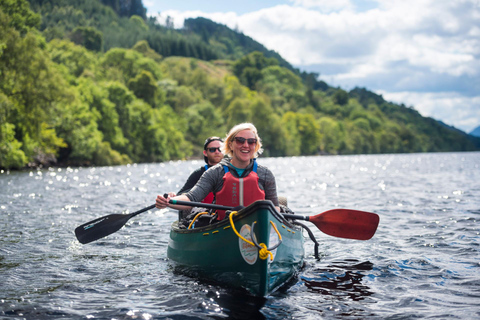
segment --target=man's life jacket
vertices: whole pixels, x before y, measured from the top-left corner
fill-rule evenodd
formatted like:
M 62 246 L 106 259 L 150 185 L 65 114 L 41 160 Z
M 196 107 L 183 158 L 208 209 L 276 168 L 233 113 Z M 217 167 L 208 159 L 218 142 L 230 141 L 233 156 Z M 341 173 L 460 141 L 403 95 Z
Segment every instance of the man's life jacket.
M 259 178 L 257 174 L 257 164 L 254 159 L 253 169 L 247 176 L 240 178 L 234 177 L 227 166 L 223 166 L 225 173 L 223 177 L 223 187 L 216 195 L 216 204 L 233 207 L 242 206 L 247 206 L 256 201 L 265 199 L 265 192 L 259 188 Z M 221 210 L 217 210 L 218 216 L 217 220 L 223 220 L 225 217 L 225 211 Z
M 213 203 L 214 199 L 214 195 L 213 192 L 211 192 L 200 202 L 204 203 L 208 203 L 209 204 Z M 207 165 L 205 165 L 205 170 L 206 172 L 209 168 L 209 166 Z

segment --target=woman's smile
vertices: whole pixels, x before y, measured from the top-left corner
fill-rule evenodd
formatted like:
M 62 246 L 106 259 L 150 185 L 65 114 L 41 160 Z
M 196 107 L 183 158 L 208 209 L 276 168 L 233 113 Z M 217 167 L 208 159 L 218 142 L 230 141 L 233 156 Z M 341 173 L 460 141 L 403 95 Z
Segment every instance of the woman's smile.
M 232 163 L 235 166 L 239 168 L 244 168 L 250 163 L 250 159 L 252 159 L 255 151 L 256 143 L 252 143 L 252 138 L 255 142 L 255 135 L 252 131 L 248 130 L 243 130 L 238 133 L 235 138 L 231 143 L 231 148 L 233 152 Z

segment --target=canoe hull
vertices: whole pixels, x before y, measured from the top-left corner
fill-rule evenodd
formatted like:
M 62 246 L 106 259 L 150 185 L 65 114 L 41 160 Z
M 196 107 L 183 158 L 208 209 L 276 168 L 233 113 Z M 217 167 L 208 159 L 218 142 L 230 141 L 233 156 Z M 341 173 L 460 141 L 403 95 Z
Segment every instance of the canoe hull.
M 191 230 L 179 229 L 176 221 L 172 226 L 167 253 L 168 257 L 179 265 L 187 268 L 193 274 L 220 282 L 232 287 L 241 287 L 246 289 L 256 296 L 266 296 L 290 279 L 299 269 L 303 265 L 304 253 L 303 245 L 304 239 L 300 228 L 291 224 L 278 214 L 270 201 L 258 201 L 238 212 L 233 218 L 234 226 L 238 233 L 248 240 L 251 240 L 253 225 L 253 233 L 258 244 L 264 243 L 269 249 L 278 244 L 279 234 L 283 242 L 265 259 L 262 259 L 262 255 L 258 248 L 250 245 L 240 238 L 233 230 L 230 221 L 226 219 L 216 224 Z

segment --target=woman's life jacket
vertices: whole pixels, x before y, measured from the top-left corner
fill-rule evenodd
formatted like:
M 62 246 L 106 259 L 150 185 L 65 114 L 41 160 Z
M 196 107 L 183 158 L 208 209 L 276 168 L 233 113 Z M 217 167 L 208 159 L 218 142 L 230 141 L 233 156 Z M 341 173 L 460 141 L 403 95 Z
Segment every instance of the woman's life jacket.
M 252 171 L 247 176 L 239 178 L 233 175 L 232 174 L 227 166 L 223 166 L 225 173 L 223 177 L 223 186 L 221 190 L 216 193 L 216 204 L 233 207 L 242 206 L 247 206 L 256 201 L 265 199 L 265 192 L 259 188 L 259 178 L 257 174 L 257 162 L 254 160 Z M 217 219 L 222 221 L 225 217 L 225 211 L 221 210 L 217 210 L 218 215 Z

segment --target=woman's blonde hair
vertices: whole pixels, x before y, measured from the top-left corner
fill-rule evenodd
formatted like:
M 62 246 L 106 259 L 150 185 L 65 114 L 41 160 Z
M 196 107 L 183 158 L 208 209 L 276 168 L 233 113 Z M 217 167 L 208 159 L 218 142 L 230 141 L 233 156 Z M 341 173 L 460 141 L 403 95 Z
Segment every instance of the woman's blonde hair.
M 245 130 L 249 130 L 253 132 L 257 141 L 255 147 L 255 151 L 253 157 L 255 158 L 259 156 L 263 151 L 262 147 L 262 143 L 257 131 L 256 127 L 251 123 L 240 123 L 242 124 L 235 125 L 229 132 L 226 137 L 222 148 L 224 155 L 232 157 L 233 151 L 229 145 L 234 142 L 235 136 L 241 131 Z

